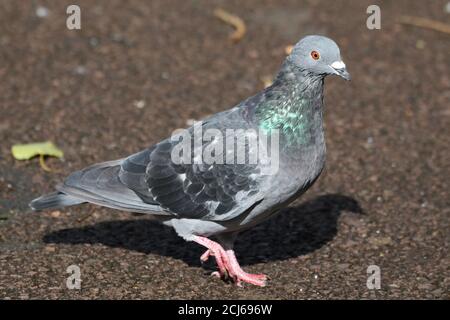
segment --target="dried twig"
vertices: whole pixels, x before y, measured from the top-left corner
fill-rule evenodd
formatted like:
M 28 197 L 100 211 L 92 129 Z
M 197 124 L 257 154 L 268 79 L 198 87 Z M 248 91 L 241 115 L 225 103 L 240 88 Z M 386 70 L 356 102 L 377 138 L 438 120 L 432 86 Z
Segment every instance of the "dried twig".
M 241 40 L 244 36 L 246 32 L 246 27 L 244 22 L 241 18 L 237 16 L 227 12 L 220 8 L 218 8 L 214 10 L 214 15 L 218 18 L 227 23 L 231 25 L 235 28 L 235 31 L 231 34 L 229 38 L 234 42 L 237 42 Z
M 425 18 L 409 16 L 401 16 L 398 21 L 402 24 L 412 25 L 418 27 L 425 28 L 444 33 L 449 34 L 450 34 L 450 25 L 437 21 Z

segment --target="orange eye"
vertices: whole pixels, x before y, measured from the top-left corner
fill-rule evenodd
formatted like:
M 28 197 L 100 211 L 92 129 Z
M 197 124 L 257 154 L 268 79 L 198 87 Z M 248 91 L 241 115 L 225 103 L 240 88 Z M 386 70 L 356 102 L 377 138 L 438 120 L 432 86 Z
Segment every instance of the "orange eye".
M 315 60 L 318 60 L 320 58 L 320 54 L 316 51 L 312 51 L 311 53 L 311 57 Z

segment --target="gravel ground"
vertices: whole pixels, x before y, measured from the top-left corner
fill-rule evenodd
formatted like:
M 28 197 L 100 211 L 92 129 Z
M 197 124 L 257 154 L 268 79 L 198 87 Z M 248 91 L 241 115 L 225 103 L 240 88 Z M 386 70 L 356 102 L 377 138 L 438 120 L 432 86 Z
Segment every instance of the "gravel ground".
M 375 1 L 276 0 L 214 1 L 201 0 L 177 1 L 77 1 L 82 10 L 82 31 L 70 31 L 65 28 L 66 7 L 74 1 L 27 1 L 1 0 L 0 8 L 0 298 L 13 298 L 197 299 L 212 298 L 237 299 L 421 298 L 449 299 L 450 275 L 449 271 L 450 83 L 450 35 L 396 23 L 398 17 L 405 14 L 430 18 L 448 23 L 450 16 L 445 10 L 446 1 L 376 1 L 382 8 L 382 30 L 369 31 L 366 27 L 366 7 Z M 173 129 L 186 127 L 188 122 L 228 108 L 263 88 L 263 79 L 274 74 L 285 56 L 284 47 L 311 33 L 326 34 L 338 42 L 353 80 L 350 84 L 335 77 L 326 80 L 326 131 L 328 152 L 326 169 L 318 181 L 305 196 L 295 202 L 280 215 L 243 234 L 237 242 L 237 254 L 247 271 L 267 273 L 272 279 L 266 288 L 247 286 L 240 288 L 208 276 L 215 265 L 200 266 L 201 247 L 178 238 L 174 231 L 150 221 L 147 217 L 86 205 L 53 212 L 33 213 L 26 207 L 30 199 L 48 191 L 68 173 L 92 163 L 118 158 L 135 152 L 170 135 Z M 52 140 L 65 151 L 65 160 L 50 159 L 46 162 L 54 172 L 44 172 L 36 159 L 24 162 L 15 161 L 10 154 L 11 144 Z M 212 15 L 217 6 L 244 18 L 248 31 L 240 43 L 232 44 L 228 38 L 231 28 Z M 70 290 L 66 288 L 67 266 L 76 264 L 81 268 L 82 290 Z M 369 290 L 366 285 L 368 265 L 378 265 L 381 271 L 381 290 Z

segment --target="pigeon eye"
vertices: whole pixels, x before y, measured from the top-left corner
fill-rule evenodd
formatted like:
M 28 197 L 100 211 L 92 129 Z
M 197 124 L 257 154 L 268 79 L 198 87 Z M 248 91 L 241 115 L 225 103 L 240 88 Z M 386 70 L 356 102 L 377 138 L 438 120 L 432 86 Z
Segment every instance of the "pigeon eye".
M 319 60 L 320 56 L 320 54 L 316 51 L 312 51 L 311 53 L 311 57 L 315 60 Z

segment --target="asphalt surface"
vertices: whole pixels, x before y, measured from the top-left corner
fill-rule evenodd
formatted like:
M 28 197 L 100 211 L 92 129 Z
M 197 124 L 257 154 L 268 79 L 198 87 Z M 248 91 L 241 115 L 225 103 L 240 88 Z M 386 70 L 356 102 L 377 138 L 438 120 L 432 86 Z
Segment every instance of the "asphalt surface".
M 24 1 L 2 0 L 0 7 L 0 298 L 200 299 L 211 298 L 240 299 L 419 298 L 448 299 L 450 280 L 449 246 L 450 110 L 450 38 L 448 34 L 396 23 L 398 17 L 405 14 L 425 17 L 449 23 L 450 16 L 444 9 L 447 1 L 381 1 L 382 29 L 370 31 L 366 28 L 366 7 L 374 1 L 206 1 L 77 1 L 82 10 L 82 31 L 70 31 L 65 28 L 66 7 L 74 1 Z M 33 213 L 26 207 L 29 200 L 52 189 L 68 173 L 93 163 L 122 157 L 146 147 L 170 135 L 174 129 L 186 127 L 188 122 L 228 108 L 263 88 L 263 78 L 273 75 L 285 56 L 284 48 L 307 34 L 326 34 L 337 41 L 353 79 L 350 83 L 335 77 L 326 79 L 326 110 L 327 168 L 308 193 L 276 217 L 243 234 L 237 242 L 237 254 L 246 271 L 267 273 L 272 278 L 266 288 L 248 286 L 241 288 L 209 276 L 214 264 L 200 265 L 199 258 L 203 248 L 178 238 L 174 231 L 152 222 L 148 218 L 88 205 L 53 212 Z M 14 160 L 9 152 L 12 144 L 52 140 L 65 152 L 64 161 L 49 158 L 47 163 L 54 171 L 49 173 L 42 170 L 37 159 L 23 162 Z M 247 33 L 240 43 L 232 44 L 228 38 L 231 28 L 212 15 L 217 6 L 238 15 L 247 23 Z M 81 271 L 81 291 L 66 288 L 67 268 L 77 264 Z M 381 269 L 381 290 L 367 289 L 367 267 L 375 264 Z

